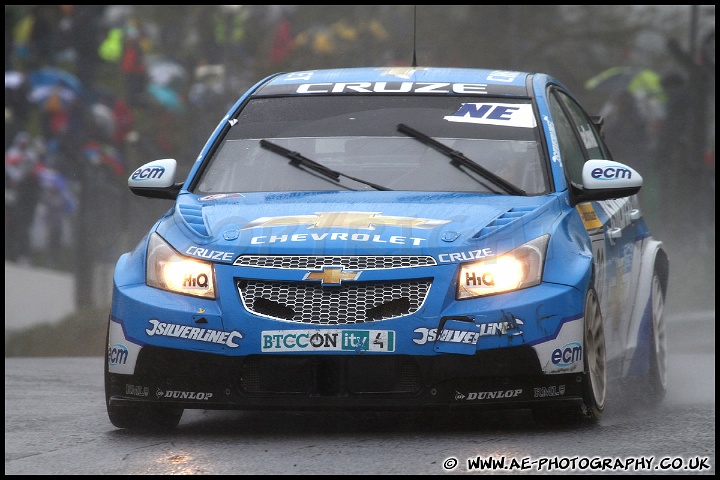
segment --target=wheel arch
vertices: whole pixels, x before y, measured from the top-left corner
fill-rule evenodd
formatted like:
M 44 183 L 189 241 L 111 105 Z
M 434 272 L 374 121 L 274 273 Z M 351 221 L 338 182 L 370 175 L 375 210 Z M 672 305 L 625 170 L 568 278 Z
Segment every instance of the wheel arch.
M 657 272 L 662 288 L 663 295 L 666 299 L 669 277 L 669 259 L 667 253 L 663 247 L 662 242 L 652 239 L 644 246 L 641 263 L 641 270 L 638 276 L 638 287 L 634 299 L 633 308 L 630 320 L 627 341 L 625 348 L 625 360 L 623 364 L 623 377 L 627 376 L 630 372 L 636 352 L 648 346 L 639 343 L 649 341 L 652 318 L 651 296 L 653 275 Z

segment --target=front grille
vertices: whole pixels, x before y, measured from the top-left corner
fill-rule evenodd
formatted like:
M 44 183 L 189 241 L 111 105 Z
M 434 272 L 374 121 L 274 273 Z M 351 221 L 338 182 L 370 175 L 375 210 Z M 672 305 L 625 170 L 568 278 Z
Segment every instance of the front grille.
M 256 255 L 245 255 L 237 258 L 233 265 L 267 268 L 302 269 L 319 269 L 324 266 L 341 266 L 347 269 L 356 270 L 402 268 L 414 267 L 433 266 L 437 264 L 434 258 L 429 256 L 300 256 Z
M 287 282 L 252 280 L 241 279 L 236 283 L 242 300 L 248 311 L 258 315 L 301 323 L 325 325 L 344 325 L 370 322 L 389 319 L 411 314 L 419 310 L 425 301 L 431 285 L 431 279 L 407 280 L 383 282 L 363 282 L 349 283 L 336 287 L 325 287 L 309 282 Z
M 374 282 L 346 282 L 341 285 L 325 286 L 316 282 L 272 281 L 237 278 L 237 287 L 242 301 L 247 310 L 256 315 L 307 324 L 328 325 L 343 325 L 363 323 L 400 317 L 416 312 L 422 307 L 431 286 L 431 279 L 420 279 Z M 326 266 L 355 271 L 423 267 L 438 265 L 432 256 L 401 256 L 383 255 L 379 256 L 265 255 L 242 255 L 235 260 L 234 266 L 296 270 L 323 270 Z

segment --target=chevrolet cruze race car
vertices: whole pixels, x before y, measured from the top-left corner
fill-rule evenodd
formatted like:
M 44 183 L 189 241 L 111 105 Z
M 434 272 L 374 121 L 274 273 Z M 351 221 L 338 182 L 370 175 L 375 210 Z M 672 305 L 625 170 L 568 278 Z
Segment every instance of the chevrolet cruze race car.
M 668 259 L 661 243 L 648 232 L 636 195 L 642 184 L 640 173 L 614 160 L 602 137 L 600 118 L 589 116 L 562 84 L 547 74 L 475 69 L 414 67 L 317 70 L 271 75 L 250 88 L 224 116 L 182 183 L 176 180 L 176 160 L 162 159 L 145 164 L 129 176 L 129 188 L 137 195 L 176 200 L 131 253 L 122 254 L 115 268 L 105 367 L 105 395 L 110 422 L 118 428 L 173 428 L 185 409 L 275 409 L 279 410 L 521 408 L 543 413 L 552 409 L 595 421 L 602 415 L 610 382 L 620 381 L 640 386 L 647 399 L 661 400 L 666 388 L 664 304 L 668 279 Z

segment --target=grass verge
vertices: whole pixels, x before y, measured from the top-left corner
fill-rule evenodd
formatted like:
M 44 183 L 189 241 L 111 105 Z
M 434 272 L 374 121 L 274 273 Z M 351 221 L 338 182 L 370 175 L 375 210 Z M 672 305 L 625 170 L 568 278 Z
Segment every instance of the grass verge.
M 42 324 L 23 330 L 15 332 L 6 332 L 5 339 L 5 357 L 68 357 L 101 356 L 105 355 L 105 340 L 109 307 L 94 307 L 80 310 L 69 315 L 56 324 Z

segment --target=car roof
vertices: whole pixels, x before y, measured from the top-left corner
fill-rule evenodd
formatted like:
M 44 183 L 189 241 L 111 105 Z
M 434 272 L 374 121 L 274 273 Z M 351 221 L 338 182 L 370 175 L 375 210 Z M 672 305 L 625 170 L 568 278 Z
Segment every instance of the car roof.
M 265 95 L 288 95 L 302 93 L 352 94 L 357 93 L 405 93 L 404 89 L 413 83 L 414 93 L 464 93 L 461 86 L 453 88 L 452 85 L 484 85 L 483 94 L 494 95 L 529 97 L 533 96 L 533 91 L 529 90 L 527 80 L 533 73 L 491 69 L 444 67 L 359 67 L 353 68 L 323 69 L 280 73 L 267 78 L 263 82 L 259 82 L 252 96 Z M 303 84 L 324 85 L 328 88 L 309 92 L 299 91 L 298 86 Z M 542 75 L 545 82 L 550 78 Z

